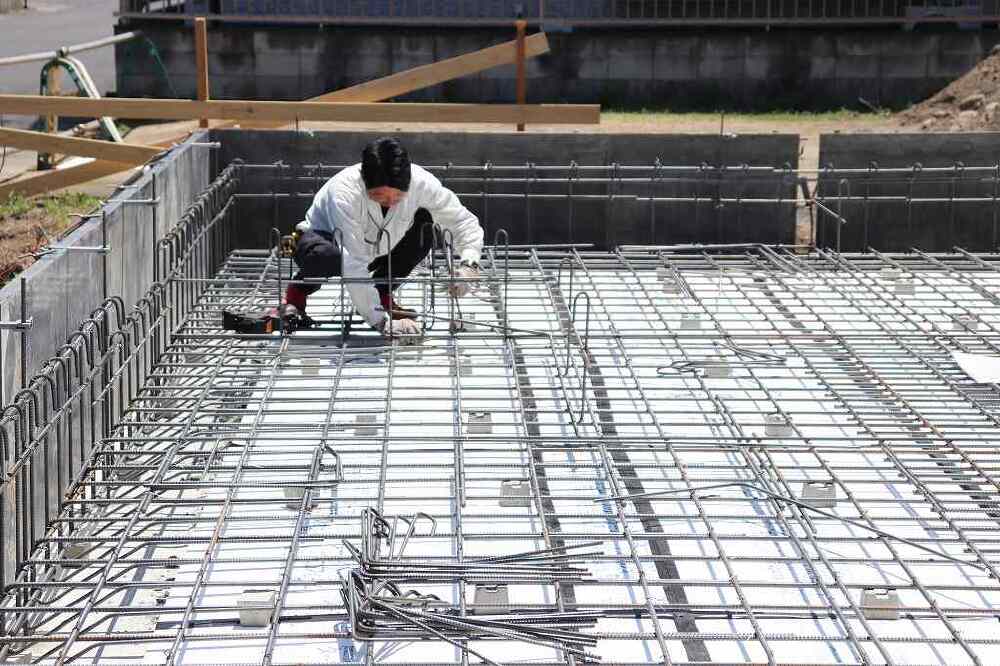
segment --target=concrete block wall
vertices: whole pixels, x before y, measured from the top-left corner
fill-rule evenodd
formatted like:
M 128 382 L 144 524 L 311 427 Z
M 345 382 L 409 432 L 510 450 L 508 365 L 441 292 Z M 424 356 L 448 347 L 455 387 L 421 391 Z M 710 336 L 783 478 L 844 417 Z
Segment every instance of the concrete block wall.
M 744 136 L 480 132 L 395 133 L 406 145 L 413 161 L 430 169 L 458 193 L 467 207 L 479 216 L 489 238 L 500 228 L 507 229 L 513 244 L 562 243 L 592 243 L 601 249 L 629 243 L 720 242 L 793 242 L 795 181 L 780 172 L 783 167 L 798 167 L 798 135 L 748 135 Z M 361 148 L 378 134 L 367 132 L 267 132 L 213 130 L 212 136 L 222 144 L 219 165 L 239 159 L 249 164 L 286 163 L 287 170 L 270 169 L 253 171 L 243 179 L 243 192 L 301 194 L 293 197 L 240 199 L 240 215 L 247 223 L 245 247 L 265 247 L 271 226 L 287 231 L 303 218 L 314 192 L 336 171 L 326 168 L 321 178 L 310 165 L 348 165 L 360 161 Z M 544 176 L 562 181 L 551 183 L 450 183 L 447 164 L 466 166 L 490 165 L 525 167 L 515 175 L 530 175 L 527 165 L 563 167 Z M 567 193 L 570 162 L 583 166 L 638 166 L 645 170 L 621 175 L 643 179 L 638 182 L 574 184 L 573 193 L 593 196 L 569 203 L 567 199 L 535 196 Z M 764 205 L 718 205 L 718 197 L 782 197 L 784 202 Z M 751 176 L 736 167 L 721 175 L 699 168 L 702 164 L 731 167 L 745 165 L 774 168 L 777 172 Z M 658 158 L 663 165 L 689 167 L 655 179 L 653 166 Z M 700 197 L 697 202 L 650 201 L 651 194 L 659 199 Z M 503 198 L 483 198 L 484 186 L 491 192 L 520 195 Z M 293 185 L 292 176 L 305 179 Z
M 860 200 L 844 204 L 841 215 L 848 220 L 841 230 L 841 250 L 864 251 L 869 248 L 905 251 L 915 248 L 931 251 L 951 251 L 956 245 L 970 251 L 995 251 L 1000 240 L 1000 185 L 997 167 L 1000 162 L 1000 133 L 922 134 L 830 134 L 820 136 L 819 162 L 821 169 L 818 185 L 820 195 L 834 196 L 840 191 Z M 956 166 L 993 168 L 992 172 L 964 175 L 960 172 L 937 175 L 926 173 L 921 169 Z M 820 214 L 819 245 L 833 246 L 835 239 L 834 221 Z M 907 174 L 888 174 L 881 171 L 888 168 L 912 169 Z M 865 173 L 843 174 L 836 170 L 857 169 Z M 984 201 L 954 202 L 963 198 L 980 198 Z M 933 202 L 914 202 L 913 199 L 941 199 Z M 873 201 L 877 197 L 894 197 L 893 200 Z
M 998 31 L 906 32 L 899 29 L 721 30 L 582 29 L 548 34 L 552 53 L 528 61 L 528 102 L 598 103 L 623 108 L 650 107 L 677 110 L 738 110 L 863 108 L 859 96 L 875 106 L 900 107 L 924 99 L 975 65 L 1000 39 Z M 292 26 L 212 24 L 209 37 L 209 61 L 212 96 L 221 99 L 303 99 L 413 67 L 480 49 L 513 38 L 513 29 Z M 166 67 L 166 77 L 143 43 L 135 42 L 116 46 L 117 90 L 120 96 L 196 96 L 193 28 L 186 22 L 130 21 L 119 30 L 140 28 L 156 46 Z M 506 66 L 415 92 L 398 99 L 409 101 L 508 102 L 514 100 L 514 67 Z

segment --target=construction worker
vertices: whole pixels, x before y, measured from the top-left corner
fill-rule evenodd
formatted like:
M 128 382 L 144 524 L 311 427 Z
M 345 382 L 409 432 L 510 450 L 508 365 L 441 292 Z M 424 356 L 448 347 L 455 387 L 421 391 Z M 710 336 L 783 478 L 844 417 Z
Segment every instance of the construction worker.
M 362 152 L 362 161 L 337 173 L 316 194 L 303 222 L 298 225 L 294 254 L 299 271 L 293 280 L 339 276 L 350 278 L 375 278 L 374 284 L 347 283 L 346 287 L 356 309 L 367 322 L 385 335 L 401 336 L 412 342 L 424 332 L 415 312 L 402 308 L 394 301 L 392 292 L 432 249 L 435 224 L 450 232 L 454 250 L 461 261 L 454 277 L 474 281 L 479 275 L 479 262 L 484 234 L 476 216 L 463 206 L 456 195 L 425 169 L 410 162 L 407 152 L 397 138 L 382 137 L 366 145 Z M 287 289 L 280 316 L 306 326 L 312 323 L 306 312 L 307 297 L 321 285 L 293 281 Z M 453 295 L 463 297 L 473 289 L 470 282 L 454 282 L 450 288 Z

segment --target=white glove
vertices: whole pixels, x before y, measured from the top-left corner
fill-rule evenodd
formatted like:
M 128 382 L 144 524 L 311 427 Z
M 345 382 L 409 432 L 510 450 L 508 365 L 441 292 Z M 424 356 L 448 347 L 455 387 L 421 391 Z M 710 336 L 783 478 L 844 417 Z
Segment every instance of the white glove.
M 457 298 L 461 298 L 472 292 L 474 288 L 474 284 L 469 282 L 460 282 L 449 285 L 449 292 Z M 467 264 L 462 264 L 455 273 L 456 278 L 469 280 L 478 279 L 480 275 L 477 267 Z
M 403 319 L 389 320 L 382 328 L 383 335 L 392 337 L 399 340 L 399 343 L 404 345 L 417 344 L 423 332 L 423 328 L 421 323 L 413 319 L 405 318 Z

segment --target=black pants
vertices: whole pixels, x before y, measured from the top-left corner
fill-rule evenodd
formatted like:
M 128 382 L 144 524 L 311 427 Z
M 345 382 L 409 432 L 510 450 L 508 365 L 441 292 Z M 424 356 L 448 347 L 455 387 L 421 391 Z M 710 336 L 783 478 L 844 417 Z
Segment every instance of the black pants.
M 299 238 L 294 257 L 299 270 L 292 280 L 311 278 L 323 278 L 342 275 L 342 261 L 340 248 L 335 244 L 333 234 L 323 231 L 307 231 Z M 417 209 L 413 222 L 407 231 L 390 252 L 393 283 L 393 291 L 399 286 L 395 279 L 408 276 L 433 247 L 433 218 L 425 208 Z M 373 259 L 369 266 L 374 278 L 384 278 L 388 276 L 388 262 L 385 254 Z M 308 295 L 320 289 L 320 284 L 298 283 L 299 289 Z M 387 283 L 375 284 L 381 294 L 387 292 Z

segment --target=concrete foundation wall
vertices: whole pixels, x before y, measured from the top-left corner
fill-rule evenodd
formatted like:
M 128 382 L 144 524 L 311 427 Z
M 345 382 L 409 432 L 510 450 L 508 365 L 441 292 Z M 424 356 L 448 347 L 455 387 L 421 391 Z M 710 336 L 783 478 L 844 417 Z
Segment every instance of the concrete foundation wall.
M 881 250 L 908 250 L 915 247 L 924 250 L 949 251 L 956 245 L 971 251 L 992 251 L 998 248 L 1000 185 L 996 168 L 1000 161 L 1000 133 L 949 134 L 823 135 L 820 139 L 819 165 L 835 170 L 819 174 L 820 195 L 832 196 L 848 192 L 856 200 L 844 204 L 840 214 L 848 221 L 841 229 L 841 250 L 862 251 L 872 247 Z M 819 244 L 829 246 L 835 244 L 835 225 L 829 216 L 820 215 Z M 934 175 L 921 170 L 933 167 L 994 167 L 992 172 L 964 173 L 960 170 Z M 901 174 L 884 173 L 887 168 L 905 168 L 914 170 Z M 848 174 L 835 172 L 844 169 L 862 169 L 865 173 Z M 984 200 L 958 202 L 962 199 L 979 198 Z M 889 200 L 875 201 L 877 197 L 893 197 Z M 931 202 L 919 199 L 940 199 Z
M 512 244 L 591 243 L 602 249 L 630 243 L 794 241 L 794 180 L 781 170 L 786 166 L 796 168 L 798 159 L 798 137 L 795 135 L 720 136 L 717 135 L 589 135 L 590 134 L 452 133 L 452 132 L 398 133 L 414 162 L 430 169 L 460 196 L 464 204 L 479 217 L 490 239 L 498 229 L 507 229 Z M 378 135 L 364 132 L 267 132 L 213 130 L 212 136 L 222 143 L 218 162 L 221 165 L 240 159 L 249 164 L 285 163 L 284 169 L 253 170 L 242 179 L 242 192 L 256 195 L 275 192 L 284 196 L 240 199 L 240 218 L 246 221 L 247 247 L 264 246 L 272 225 L 285 233 L 303 218 L 313 194 L 337 169 L 317 169 L 315 165 L 339 165 L 358 163 L 363 145 Z M 718 197 L 782 197 L 785 201 L 758 205 L 718 205 Z M 520 166 L 522 169 L 492 174 L 492 179 L 527 177 L 528 182 L 500 182 L 487 179 L 491 176 L 481 167 L 473 171 L 446 166 Z M 611 165 L 644 167 L 633 171 L 619 171 L 615 181 L 587 183 L 585 178 L 616 173 Z M 609 166 L 601 172 L 571 173 L 570 162 L 580 166 Z M 735 167 L 722 173 L 698 165 Z M 658 158 L 665 167 L 688 167 L 656 171 L 654 165 Z M 472 182 L 457 179 L 472 174 L 483 178 Z M 751 173 L 739 166 L 768 167 Z M 536 167 L 562 167 L 542 174 Z M 570 203 L 571 190 L 577 197 Z
M 528 61 L 528 102 L 600 103 L 609 106 L 684 109 L 819 109 L 860 108 L 859 96 L 876 105 L 898 107 L 927 97 L 972 67 L 1000 40 L 998 31 L 908 32 L 896 28 L 863 30 L 804 30 L 701 29 L 697 31 L 636 29 L 588 30 L 549 34 L 551 54 Z M 209 56 L 212 96 L 221 99 L 302 99 L 512 39 L 513 31 L 474 28 L 316 27 L 214 24 L 210 27 Z M 167 72 L 149 54 L 148 45 L 139 41 L 116 46 L 118 95 L 195 97 L 196 89 L 193 31 L 188 23 L 131 21 L 118 30 L 140 28 L 156 46 Z M 509 102 L 515 98 L 514 67 L 507 66 L 419 91 L 401 98 L 408 101 Z
M 207 186 L 211 172 L 209 151 L 203 147 L 181 146 L 169 158 L 161 161 L 113 195 L 98 215 L 89 218 L 58 246 L 110 247 L 106 256 L 95 252 L 56 252 L 43 256 L 23 274 L 28 316 L 35 320 L 28 334 L 27 379 L 31 378 L 90 314 L 107 298 L 120 297 L 129 310 L 152 284 L 154 245 L 180 216 L 197 194 Z M 21 386 L 21 357 L 17 341 L 20 334 L 3 331 L 3 403 Z M 0 290 L 0 316 L 4 320 L 19 320 L 21 281 L 16 279 Z M 147 200 L 159 198 L 157 204 L 126 204 L 127 200 Z
M 2 385 L 1 405 L 8 406 L 15 394 L 29 382 L 107 298 L 121 297 L 127 314 L 154 282 L 153 261 L 155 245 L 210 180 L 209 152 L 205 148 L 186 145 L 174 149 L 170 155 L 114 194 L 99 215 L 90 218 L 57 245 L 71 247 L 110 248 L 106 254 L 89 251 L 66 251 L 47 254 L 0 291 L 0 320 L 8 322 L 20 321 L 23 292 L 25 313 L 33 325 L 23 334 L 15 330 L 0 331 L 0 381 Z M 100 432 L 102 405 L 97 405 L 95 422 L 89 420 L 88 411 L 82 407 L 95 397 L 84 395 L 75 403 L 67 425 L 47 441 L 43 451 L 34 453 L 30 467 L 31 483 L 27 491 L 34 500 L 29 526 L 40 536 L 54 513 L 71 477 L 68 460 L 80 461 L 88 454 L 96 432 Z M 23 498 L 15 511 L 14 496 L 26 490 L 18 487 L 19 476 L 4 482 L 5 491 L 0 499 L 0 516 L 4 537 L 0 572 L 9 583 L 16 565 L 14 520 L 25 512 Z M 158 204 L 123 202 L 154 198 L 154 189 Z M 6 469 L 12 462 L 15 451 L 7 451 Z M 64 449 L 66 440 L 72 442 L 72 456 Z M 11 437 L 11 422 L 2 425 Z M 118 326 L 112 315 L 112 331 Z

